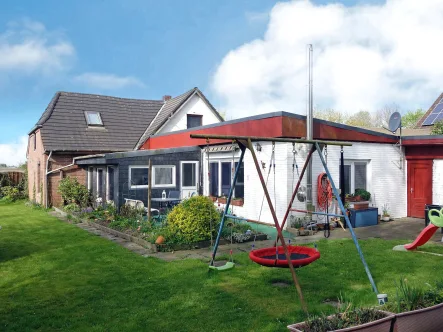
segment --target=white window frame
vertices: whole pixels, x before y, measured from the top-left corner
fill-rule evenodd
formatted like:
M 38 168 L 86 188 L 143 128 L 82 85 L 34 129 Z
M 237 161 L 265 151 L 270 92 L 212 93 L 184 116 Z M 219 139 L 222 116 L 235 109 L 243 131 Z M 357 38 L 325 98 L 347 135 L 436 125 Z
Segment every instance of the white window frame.
M 152 168 L 152 174 L 151 178 L 153 183 L 152 184 L 152 188 L 175 188 L 176 186 L 176 166 L 174 165 L 153 165 Z M 156 184 L 155 179 L 156 168 L 157 169 L 159 168 L 171 168 L 172 170 L 172 184 Z
M 131 170 L 133 169 L 142 168 L 147 168 L 149 173 L 149 167 L 146 165 L 132 165 L 128 167 L 129 174 L 128 175 L 128 183 L 129 189 L 135 189 L 148 188 L 149 184 L 145 185 L 133 185 L 131 184 L 132 180 L 131 175 Z M 152 179 L 152 174 L 151 177 Z
M 99 193 L 99 175 L 98 177 L 99 170 L 102 170 L 103 172 L 103 186 L 105 186 L 105 196 L 106 194 L 106 182 L 107 174 L 106 169 L 102 167 L 98 167 L 96 170 L 96 194 L 97 198 L 100 197 L 102 198 L 102 200 L 106 198 L 98 195 L 102 193 Z
M 344 162 L 344 166 L 345 165 L 351 166 L 350 183 L 351 181 L 350 186 L 351 193 L 352 195 L 355 191 L 355 163 L 365 163 L 366 165 L 366 190 L 370 192 L 371 188 L 370 166 L 370 160 L 360 160 L 350 159 L 346 160 L 345 158 Z
M 87 185 L 88 190 L 91 191 L 93 190 L 93 169 L 95 168 L 91 167 L 88 167 Z
M 97 111 L 86 111 L 84 112 L 85 116 L 87 125 L 90 126 L 100 127 L 104 126 L 103 123 L 102 116 L 101 118 L 101 113 Z M 97 114 L 100 121 L 100 123 L 89 123 L 89 120 L 88 115 L 91 114 Z
M 196 186 L 197 190 L 198 190 L 200 186 L 199 175 L 199 162 L 190 160 L 191 161 L 180 161 L 180 181 L 181 181 L 180 185 L 181 189 L 189 189 L 194 188 L 193 186 L 189 187 L 190 186 L 183 186 L 183 164 L 195 164 L 195 172 Z
M 231 186 L 235 172 L 235 163 L 239 162 L 239 158 L 238 157 L 234 158 L 234 162 L 231 157 L 227 157 L 225 158 L 215 158 L 210 160 L 210 164 L 214 163 L 218 163 L 218 184 L 219 184 L 218 188 L 218 192 L 217 196 L 220 197 L 222 193 L 221 190 L 222 190 L 221 186 L 222 176 L 222 170 L 221 163 L 225 163 L 229 162 L 231 165 Z M 240 185 L 243 184 L 244 186 L 244 181 L 243 183 L 237 181 L 236 185 Z M 207 192 L 209 196 L 210 191 L 210 187 L 208 185 L 208 188 Z M 235 189 L 234 187 L 233 197 L 236 197 L 235 193 Z M 232 170 L 234 166 L 234 172 L 233 174 Z M 243 159 L 243 166 L 245 166 L 244 161 Z M 208 174 L 210 171 L 210 169 L 208 169 Z

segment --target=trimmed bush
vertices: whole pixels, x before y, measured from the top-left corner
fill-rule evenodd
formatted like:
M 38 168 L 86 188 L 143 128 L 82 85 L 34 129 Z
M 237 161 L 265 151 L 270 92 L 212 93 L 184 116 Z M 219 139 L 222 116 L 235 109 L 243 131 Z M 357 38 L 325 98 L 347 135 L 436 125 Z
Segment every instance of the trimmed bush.
M 209 239 L 211 235 L 211 231 L 214 231 L 218 222 L 219 215 L 211 199 L 205 196 L 193 196 L 174 207 L 174 209 L 168 214 L 167 219 L 168 228 L 175 237 L 182 239 L 184 242 L 191 243 Z

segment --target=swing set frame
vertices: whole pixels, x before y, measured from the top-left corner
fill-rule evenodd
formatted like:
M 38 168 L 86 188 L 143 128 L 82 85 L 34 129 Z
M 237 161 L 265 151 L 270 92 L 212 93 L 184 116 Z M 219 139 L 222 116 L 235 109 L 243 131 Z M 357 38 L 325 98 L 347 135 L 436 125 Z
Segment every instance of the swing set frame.
M 340 196 L 331 175 L 321 149 L 322 145 L 341 146 L 341 167 L 343 164 L 343 146 L 352 146 L 352 143 L 334 141 L 314 140 L 282 138 L 247 136 L 219 135 L 203 134 L 190 134 L 191 139 L 206 139 L 207 143 L 210 139 L 217 140 L 221 143 L 228 141 L 236 142 L 240 148 L 241 152 L 231 185 L 225 208 L 222 215 L 219 230 L 213 250 L 210 265 L 213 266 L 221 235 L 221 231 L 225 223 L 225 219 L 231 216 L 228 214 L 229 208 L 241 165 L 243 161 L 246 150 L 250 151 L 271 213 L 278 236 L 275 242 L 275 246 L 280 241 L 283 248 L 300 301 L 303 310 L 307 313 L 307 307 L 303 295 L 291 258 L 287 245 L 282 232 L 290 212 L 296 210 L 292 206 L 304 175 L 315 151 L 317 151 L 331 185 L 333 193 L 336 198 L 341 211 L 351 235 L 374 292 L 378 295 L 378 290 L 374 281 L 359 244 L 343 203 L 344 193 Z M 295 143 L 312 144 L 311 148 L 307 156 L 301 172 L 296 186 L 293 192 L 285 214 L 281 224 L 279 222 L 268 190 L 253 146 L 253 141 L 265 141 L 289 143 Z M 304 211 L 311 214 L 325 214 L 312 211 Z M 243 219 L 250 222 L 257 222 L 254 220 Z M 326 213 L 327 216 L 334 214 Z

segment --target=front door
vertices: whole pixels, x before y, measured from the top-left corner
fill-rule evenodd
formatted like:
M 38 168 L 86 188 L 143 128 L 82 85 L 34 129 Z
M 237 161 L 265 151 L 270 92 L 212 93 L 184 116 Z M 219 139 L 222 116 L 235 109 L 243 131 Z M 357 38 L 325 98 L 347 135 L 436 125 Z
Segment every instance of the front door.
M 408 167 L 407 171 L 408 175 L 408 217 L 424 218 L 425 204 L 432 204 L 432 160 L 408 160 Z
M 198 194 L 198 166 L 198 161 L 182 161 L 181 164 L 181 190 L 182 198 L 190 197 L 193 193 Z

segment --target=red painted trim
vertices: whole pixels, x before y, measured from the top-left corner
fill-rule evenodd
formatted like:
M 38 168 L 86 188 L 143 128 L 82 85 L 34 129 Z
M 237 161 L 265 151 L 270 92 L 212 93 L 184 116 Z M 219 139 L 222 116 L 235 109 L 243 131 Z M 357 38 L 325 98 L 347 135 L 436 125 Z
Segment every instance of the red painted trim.
M 439 138 L 440 139 L 431 139 L 433 138 L 427 139 L 421 139 L 407 138 L 408 137 L 404 138 L 402 144 L 405 146 L 414 146 L 433 145 L 443 145 L 443 139 Z
M 373 135 L 366 133 L 360 132 L 356 130 L 336 127 L 332 126 L 322 123 L 314 126 L 314 135 L 315 139 L 327 140 L 350 141 L 358 142 L 379 143 L 384 143 L 395 144 L 397 140 L 389 137 Z
M 167 135 L 157 136 L 152 137 L 142 145 L 141 150 L 150 149 L 155 149 L 190 146 L 205 145 L 206 141 L 203 139 L 191 139 L 189 134 L 207 134 L 230 135 L 252 136 L 267 137 L 282 137 L 282 116 L 278 117 L 252 120 L 237 123 L 218 126 L 216 127 L 184 132 L 176 133 L 173 132 Z M 228 141 L 218 140 L 211 140 L 211 144 L 218 143 L 225 143 Z
M 405 150 L 406 159 L 409 160 L 413 160 L 434 159 L 443 159 L 443 147 L 439 146 L 407 146 Z

